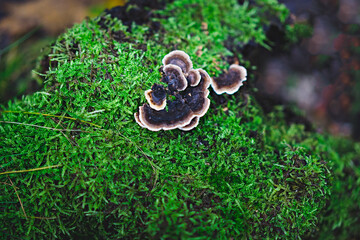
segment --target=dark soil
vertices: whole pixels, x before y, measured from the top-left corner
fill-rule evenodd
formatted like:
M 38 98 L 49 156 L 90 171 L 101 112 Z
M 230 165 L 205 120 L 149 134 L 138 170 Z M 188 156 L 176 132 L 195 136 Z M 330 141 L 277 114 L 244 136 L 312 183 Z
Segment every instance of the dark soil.
M 112 18 L 117 18 L 121 20 L 125 26 L 129 26 L 128 31 L 131 31 L 131 27 L 134 22 L 138 25 L 150 24 L 150 28 L 152 32 L 158 31 L 160 27 L 160 23 L 150 20 L 157 15 L 155 15 L 154 10 L 159 9 L 164 9 L 166 1 L 162 0 L 154 0 L 150 1 L 146 0 L 129 0 L 124 6 L 120 6 L 105 10 L 105 14 L 110 14 Z

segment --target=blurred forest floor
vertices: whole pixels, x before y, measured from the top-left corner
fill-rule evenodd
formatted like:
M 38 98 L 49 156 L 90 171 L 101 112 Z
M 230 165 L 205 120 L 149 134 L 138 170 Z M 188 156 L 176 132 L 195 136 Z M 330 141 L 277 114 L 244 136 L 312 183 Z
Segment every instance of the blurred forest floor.
M 52 43 L 60 33 L 75 23 L 81 22 L 88 16 L 92 17 L 96 16 L 105 9 L 120 5 L 124 5 L 125 0 L 79 0 L 75 1 L 71 0 L 0 0 L 0 104 L 6 104 L 6 102 L 15 97 L 20 98 L 22 95 L 31 93 L 41 88 L 42 82 L 36 78 L 32 71 L 35 67 L 36 61 L 44 48 Z
M 299 23 L 310 28 L 307 38 L 289 45 L 290 39 L 284 39 L 283 32 L 275 26 L 267 30 L 273 41 L 273 48 L 271 52 L 257 46 L 248 49 L 247 58 L 258 67 L 256 85 L 262 94 L 268 95 L 276 103 L 293 103 L 305 112 L 306 117 L 313 122 L 319 131 L 329 131 L 334 134 L 350 136 L 360 140 L 360 1 L 354 0 L 279 0 L 290 9 L 291 15 L 289 20 L 290 26 Z M 81 22 L 86 16 L 94 17 L 105 9 L 118 5 L 124 5 L 125 0 L 23 0 L 1 0 L 0 5 L 0 104 L 5 104 L 10 99 L 34 92 L 40 88 L 42 83 L 31 74 L 41 50 L 48 45 L 63 31 L 77 22 Z M 283 47 L 286 40 L 287 49 Z
M 352 136 L 356 139 L 360 140 L 360 25 L 360 1 L 354 0 L 279 0 L 291 10 L 290 24 L 298 23 L 312 27 L 308 37 L 292 45 L 286 49 L 281 48 L 284 44 L 279 36 L 281 32 L 274 31 L 270 33 L 275 43 L 274 51 L 268 52 L 255 53 L 254 60 L 259 67 L 259 77 L 257 85 L 261 92 L 269 95 L 282 102 L 293 103 L 305 112 L 306 117 L 313 122 L 319 131 L 328 131 L 336 135 Z

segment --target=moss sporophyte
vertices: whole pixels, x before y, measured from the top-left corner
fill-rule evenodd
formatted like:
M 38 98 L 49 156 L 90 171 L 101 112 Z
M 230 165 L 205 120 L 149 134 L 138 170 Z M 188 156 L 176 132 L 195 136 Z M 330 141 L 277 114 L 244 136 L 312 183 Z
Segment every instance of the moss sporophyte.
M 139 107 L 139 111 L 134 114 L 136 122 L 142 127 L 153 131 L 179 129 L 184 131 L 188 131 L 194 128 L 198 125 L 200 117 L 204 116 L 208 110 L 210 105 L 209 92 L 208 87 L 211 85 L 217 94 L 227 93 L 232 94 L 239 90 L 246 78 L 247 73 L 245 68 L 234 64 L 230 66 L 229 72 L 215 79 L 211 78 L 204 69 L 193 69 L 193 64 L 188 55 L 184 51 L 174 50 L 165 56 L 162 61 L 162 76 L 161 81 L 168 85 L 165 87 L 155 83 L 150 90 L 145 91 L 145 96 L 147 101 L 144 105 Z M 175 100 L 166 101 L 167 96 L 173 96 Z

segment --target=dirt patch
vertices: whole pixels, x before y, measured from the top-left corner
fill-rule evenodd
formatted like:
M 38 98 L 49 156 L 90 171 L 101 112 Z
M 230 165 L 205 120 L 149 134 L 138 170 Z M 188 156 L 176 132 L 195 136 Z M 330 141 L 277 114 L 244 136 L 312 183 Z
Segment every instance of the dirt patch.
M 150 29 L 148 34 L 158 31 L 160 28 L 160 24 L 151 20 L 154 17 L 160 17 L 153 12 L 158 9 L 163 9 L 166 4 L 164 0 L 156 0 L 152 1 L 142 0 L 131 0 L 124 5 L 125 6 L 120 6 L 105 10 L 105 13 L 110 15 L 112 18 L 116 18 L 122 21 L 123 25 L 128 26 L 128 31 L 132 32 L 131 31 L 132 25 L 134 23 L 140 25 L 149 24 Z M 100 25 L 105 28 L 104 21 L 100 21 Z

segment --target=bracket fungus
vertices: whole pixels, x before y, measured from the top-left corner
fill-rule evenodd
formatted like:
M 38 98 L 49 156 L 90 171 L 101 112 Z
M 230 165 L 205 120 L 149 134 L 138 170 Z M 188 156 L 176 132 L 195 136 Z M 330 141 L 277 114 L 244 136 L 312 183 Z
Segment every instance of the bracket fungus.
M 151 89 L 152 90 L 146 90 L 145 93 L 146 100 L 147 100 L 151 108 L 155 109 L 156 110 L 161 110 L 165 108 L 166 106 L 166 92 L 164 86 L 163 86 L 159 84 L 154 84 Z
M 192 61 L 191 61 L 189 56 L 184 51 L 178 50 L 174 50 L 165 56 L 162 61 L 163 65 L 165 66 L 169 64 L 171 64 L 179 66 L 184 74 L 187 74 L 193 67 Z
M 145 91 L 145 96 L 148 102 L 139 107 L 139 111 L 134 114 L 135 120 L 139 125 L 152 131 L 179 129 L 184 131 L 188 131 L 196 127 L 199 122 L 199 118 L 203 116 L 209 110 L 210 101 L 208 97 L 209 93 L 208 87 L 210 86 L 211 78 L 205 70 L 201 69 L 193 69 L 193 65 L 188 55 L 184 51 L 175 50 L 166 55 L 162 61 L 164 65 L 163 70 L 164 74 L 161 81 L 168 85 L 165 87 L 155 83 L 150 90 Z M 173 100 L 166 100 L 167 95 L 175 99 Z
M 173 64 L 169 64 L 165 66 L 164 65 L 163 72 L 165 73 L 165 77 L 162 81 L 168 84 L 168 87 L 170 91 L 181 91 L 185 90 L 188 85 L 187 79 L 179 66 Z
M 201 78 L 200 73 L 198 70 L 192 69 L 188 72 L 186 80 L 187 78 L 188 83 L 190 86 L 194 86 L 198 85 Z
M 242 86 L 244 81 L 246 81 L 247 74 L 247 70 L 242 66 L 240 66 L 236 64 L 232 64 L 229 68 L 228 72 L 220 75 L 221 76 L 212 78 L 211 83 L 212 87 L 216 94 L 220 95 L 221 93 L 233 94 L 238 91 L 241 86 Z

